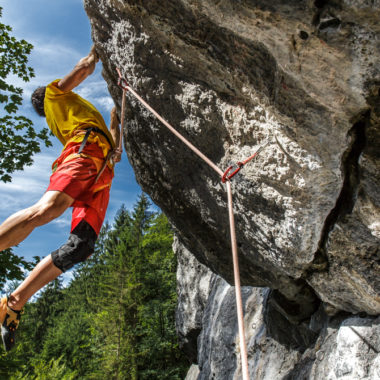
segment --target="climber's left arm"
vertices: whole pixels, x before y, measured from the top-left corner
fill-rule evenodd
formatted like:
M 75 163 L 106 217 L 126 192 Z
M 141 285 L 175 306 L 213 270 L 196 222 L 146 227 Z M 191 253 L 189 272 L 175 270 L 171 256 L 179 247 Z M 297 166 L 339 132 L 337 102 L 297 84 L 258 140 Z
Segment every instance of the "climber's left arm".
M 111 111 L 110 132 L 113 138 L 116 147 L 114 151 L 113 161 L 118 163 L 121 159 L 122 151 L 119 150 L 120 134 L 120 128 L 119 123 L 120 125 L 119 119 L 117 115 L 116 107 L 114 107 Z

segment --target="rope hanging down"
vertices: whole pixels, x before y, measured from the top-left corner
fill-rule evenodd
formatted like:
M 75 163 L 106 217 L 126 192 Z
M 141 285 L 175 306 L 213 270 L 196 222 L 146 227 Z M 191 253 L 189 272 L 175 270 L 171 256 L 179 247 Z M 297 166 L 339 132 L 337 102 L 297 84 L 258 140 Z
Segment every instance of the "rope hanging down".
M 196 154 L 212 168 L 221 178 L 222 182 L 226 184 L 228 200 L 228 206 L 230 230 L 232 251 L 234 277 L 237 312 L 241 357 L 243 380 L 249 380 L 249 376 L 246 343 L 245 338 L 243 309 L 241 291 L 239 266 L 235 224 L 234 220 L 233 205 L 232 191 L 230 179 L 240 171 L 243 166 L 257 156 L 267 143 L 263 144 L 254 154 L 242 162 L 237 162 L 237 168 L 230 174 L 229 174 L 233 167 L 232 165 L 224 172 L 218 167 L 183 136 L 166 121 L 128 85 L 127 81 L 122 76 L 120 70 L 116 68 L 119 77 L 118 84 L 123 89 L 123 94 L 121 114 L 121 131 L 123 131 L 124 123 L 125 104 L 126 92 L 130 92 L 136 99 L 158 119 L 174 134 Z

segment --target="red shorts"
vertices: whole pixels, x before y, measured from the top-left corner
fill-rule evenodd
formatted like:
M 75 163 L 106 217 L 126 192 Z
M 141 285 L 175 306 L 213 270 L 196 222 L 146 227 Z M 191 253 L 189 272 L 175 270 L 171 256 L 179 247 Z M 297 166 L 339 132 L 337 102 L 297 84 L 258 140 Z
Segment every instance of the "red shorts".
M 91 157 L 73 156 L 79 151 L 80 143 L 72 143 L 65 148 L 58 159 L 54 162 L 53 167 L 54 172 L 50 178 L 50 183 L 47 191 L 61 191 L 74 198 L 72 217 L 71 231 L 83 220 L 90 224 L 98 236 L 104 220 L 109 200 L 109 194 L 114 172 L 107 166 L 103 173 L 95 184 L 95 179 L 99 169 L 104 160 L 103 152 L 97 144 L 86 144 L 81 154 Z

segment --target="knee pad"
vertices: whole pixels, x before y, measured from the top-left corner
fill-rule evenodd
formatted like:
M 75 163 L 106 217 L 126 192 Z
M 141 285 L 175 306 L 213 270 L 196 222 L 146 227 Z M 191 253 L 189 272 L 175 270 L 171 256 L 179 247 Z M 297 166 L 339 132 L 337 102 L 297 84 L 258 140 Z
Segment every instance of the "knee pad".
M 71 233 L 66 243 L 62 245 L 59 249 L 51 253 L 52 260 L 55 266 L 63 272 L 65 272 L 70 269 L 76 264 L 84 261 L 93 253 L 97 236 L 92 227 L 86 221 L 81 221 Z

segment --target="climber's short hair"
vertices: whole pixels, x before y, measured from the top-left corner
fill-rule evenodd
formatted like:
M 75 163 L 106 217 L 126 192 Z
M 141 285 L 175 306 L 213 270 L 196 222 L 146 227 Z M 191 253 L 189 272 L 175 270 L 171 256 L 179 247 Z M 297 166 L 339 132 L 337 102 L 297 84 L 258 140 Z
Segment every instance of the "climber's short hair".
M 31 101 L 33 106 L 36 111 L 40 116 L 45 117 L 44 104 L 45 94 L 46 90 L 46 86 L 41 86 L 43 87 L 38 87 L 33 93 L 31 97 Z

